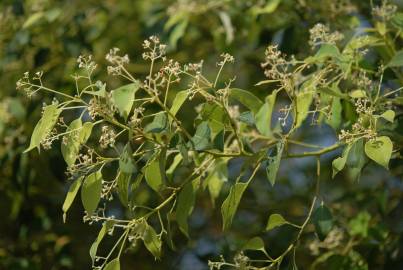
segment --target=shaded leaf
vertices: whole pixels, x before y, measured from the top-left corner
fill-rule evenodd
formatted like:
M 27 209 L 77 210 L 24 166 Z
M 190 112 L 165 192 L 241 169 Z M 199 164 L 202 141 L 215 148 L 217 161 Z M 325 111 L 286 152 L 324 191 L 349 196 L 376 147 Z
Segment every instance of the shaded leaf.
M 191 182 L 187 183 L 183 188 L 181 192 L 179 193 L 178 198 L 176 210 L 176 219 L 180 229 L 188 237 L 188 224 L 187 220 L 193 210 L 194 205 L 197 191 L 200 183 L 200 178 L 196 178 Z
M 230 191 L 228 196 L 223 203 L 221 208 L 221 212 L 223 220 L 223 230 L 226 230 L 230 228 L 233 219 L 237 210 L 238 206 L 243 194 L 246 189 L 248 185 L 248 183 L 236 183 L 235 185 L 231 187 Z
M 264 245 L 264 241 L 259 237 L 253 237 L 246 243 L 242 249 L 245 250 L 263 250 L 265 249 Z
M 322 242 L 326 237 L 327 235 L 331 230 L 333 226 L 333 218 L 331 213 L 329 209 L 322 203 L 315 211 L 313 214 L 312 219 L 315 226 L 315 230 L 318 236 L 318 237 Z
M 397 52 L 396 53 L 392 58 L 387 65 L 387 67 L 399 67 L 403 66 L 403 50 L 401 50 Z
M 144 132 L 149 133 L 158 133 L 162 132 L 167 129 L 168 125 L 168 119 L 166 113 L 162 112 L 155 115 L 153 121 L 147 125 L 144 129 Z
M 128 206 L 129 192 L 129 188 L 131 177 L 131 173 L 126 173 L 121 171 L 118 173 L 117 180 L 117 190 L 119 198 L 123 205 L 127 207 Z
M 256 114 L 263 104 L 263 102 L 249 91 L 237 88 L 231 88 L 229 91 L 229 97 L 235 99 L 254 113 Z
M 250 126 L 253 126 L 255 123 L 255 118 L 252 112 L 250 111 L 246 111 L 240 114 L 238 120 L 239 118 L 239 121 L 243 122 Z
M 161 240 L 157 235 L 157 234 L 153 228 L 147 224 L 146 227 L 145 232 L 143 237 L 143 241 L 146 247 L 151 253 L 155 258 L 159 259 L 161 255 L 161 248 L 162 244 Z
M 272 186 L 273 185 L 274 185 L 276 180 L 277 174 L 280 164 L 284 147 L 284 142 L 280 141 L 282 142 L 277 143 L 275 149 L 272 154 L 271 157 L 270 155 L 266 164 L 266 171 L 267 177 Z
M 194 136 L 192 137 L 191 142 L 195 150 L 200 151 L 200 150 L 204 150 L 210 147 L 211 130 L 208 124 L 208 122 L 204 121 L 203 122 L 199 124 L 197 128 Z
M 119 159 L 119 168 L 121 172 L 129 174 L 133 173 L 136 171 L 136 167 L 132 156 L 132 150 L 129 142 L 124 148 L 122 153 Z

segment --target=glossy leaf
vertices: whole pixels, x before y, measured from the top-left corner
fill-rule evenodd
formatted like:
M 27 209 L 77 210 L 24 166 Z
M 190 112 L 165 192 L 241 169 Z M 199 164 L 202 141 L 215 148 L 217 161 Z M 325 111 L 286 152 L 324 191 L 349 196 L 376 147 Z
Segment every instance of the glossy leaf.
M 365 147 L 365 152 L 368 157 L 380 165 L 388 169 L 389 160 L 390 160 L 393 148 L 393 146 L 392 142 L 389 137 L 385 136 L 377 137 L 374 141 L 370 140 L 366 142 Z
M 96 209 L 99 203 L 101 197 L 102 185 L 102 176 L 101 171 L 97 171 L 87 176 L 84 181 L 82 185 L 81 192 L 81 199 L 85 210 L 87 211 L 88 215 L 91 215 Z
M 318 207 L 313 214 L 312 219 L 315 226 L 315 230 L 317 234 L 319 239 L 322 241 L 326 238 L 327 235 L 331 230 L 333 226 L 334 221 L 331 213 L 329 209 L 322 203 L 321 206 Z
M 223 203 L 221 208 L 221 212 L 223 220 L 223 230 L 225 230 L 229 229 L 231 225 L 241 199 L 243 194 L 246 189 L 248 185 L 248 183 L 236 183 L 235 185 L 231 187 L 230 191 L 228 196 Z

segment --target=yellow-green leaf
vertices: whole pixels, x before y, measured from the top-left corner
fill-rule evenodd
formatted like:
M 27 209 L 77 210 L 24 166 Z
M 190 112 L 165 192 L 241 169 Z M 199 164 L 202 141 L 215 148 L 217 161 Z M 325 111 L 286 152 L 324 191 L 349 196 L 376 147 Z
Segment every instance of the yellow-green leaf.
M 272 214 L 272 216 L 271 214 L 267 223 L 266 230 L 267 231 L 268 231 L 274 228 L 288 223 L 280 214 Z
M 63 217 L 64 223 L 66 220 L 66 214 L 68 210 L 71 206 L 77 194 L 82 182 L 83 178 L 84 177 L 79 177 L 81 178 L 76 179 L 70 186 L 64 202 L 62 208 L 63 213 Z
M 236 183 L 235 185 L 231 187 L 230 191 L 228 196 L 223 203 L 221 208 L 221 212 L 223 220 L 223 230 L 226 230 L 230 228 L 233 219 L 237 210 L 238 206 L 243 194 L 246 189 L 248 185 L 248 183 Z
M 95 211 L 97 207 L 101 197 L 102 185 L 102 176 L 101 171 L 97 171 L 87 176 L 85 179 L 81 189 L 81 197 L 84 208 L 87 212 L 89 216 L 90 215 Z
M 366 142 L 365 147 L 365 152 L 368 157 L 374 161 L 387 169 L 388 169 L 389 160 L 390 160 L 393 148 L 393 146 L 392 142 L 389 137 L 385 136 L 380 136 L 382 137 L 379 137 L 374 140 L 370 140 Z

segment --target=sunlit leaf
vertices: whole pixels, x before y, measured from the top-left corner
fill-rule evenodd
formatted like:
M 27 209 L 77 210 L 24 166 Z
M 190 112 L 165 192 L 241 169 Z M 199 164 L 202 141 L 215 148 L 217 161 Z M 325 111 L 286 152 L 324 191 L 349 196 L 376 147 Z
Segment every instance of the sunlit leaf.
M 272 115 L 275 103 L 277 92 L 278 91 L 274 91 L 273 93 L 266 98 L 266 102 L 261 106 L 255 117 L 256 126 L 259 132 L 264 135 L 267 136 L 272 136 L 272 129 L 271 127 Z
M 90 255 L 91 258 L 93 263 L 95 262 L 95 258 L 97 253 L 98 247 L 104 237 L 107 233 L 110 228 L 112 228 L 114 222 L 112 221 L 107 221 L 105 222 L 104 222 L 102 227 L 98 234 L 97 238 L 96 239 L 92 244 L 89 251 Z
M 264 241 L 259 237 L 253 237 L 246 243 L 242 249 L 245 250 L 264 250 Z
M 132 156 L 132 150 L 129 142 L 124 148 L 122 153 L 119 159 L 119 167 L 120 171 L 129 174 L 133 173 L 136 171 L 136 167 Z
M 395 112 L 392 110 L 388 110 L 386 111 L 380 115 L 381 117 L 390 122 L 393 122 L 395 117 Z
M 344 149 L 341 157 L 336 158 L 332 163 L 333 172 L 332 174 L 332 178 L 334 178 L 336 174 L 342 170 L 345 166 L 348 156 L 349 152 L 351 148 L 351 145 L 347 145 Z
M 385 136 L 380 136 L 382 137 L 378 137 L 374 140 L 370 140 L 366 142 L 365 147 L 365 152 L 368 157 L 374 161 L 387 169 L 388 169 L 389 160 L 390 160 L 393 148 L 393 146 L 392 142 L 389 137 Z
M 165 171 L 162 167 L 161 159 L 159 155 L 158 157 L 151 161 L 147 166 L 145 170 L 145 176 L 147 184 L 155 191 L 158 192 L 161 190 L 162 184 L 163 186 L 164 177 L 162 172 Z
M 175 97 L 172 103 L 172 105 L 170 109 L 170 111 L 172 115 L 176 115 L 187 98 L 189 93 L 189 91 L 188 90 L 185 90 L 177 92 Z
M 116 258 L 114 259 L 106 264 L 106 266 L 102 269 L 105 270 L 120 270 L 120 263 L 119 258 Z
M 272 216 L 271 214 L 267 223 L 266 230 L 267 231 L 268 231 L 279 226 L 289 223 L 279 214 L 272 214 Z
M 396 53 L 392 58 L 387 65 L 387 67 L 399 67 L 403 66 L 403 50 L 401 50 L 397 52 Z
M 84 207 L 88 214 L 89 215 L 93 214 L 97 207 L 101 197 L 102 185 L 102 176 L 101 171 L 97 171 L 87 176 L 84 181 L 82 185 L 81 192 L 81 197 L 82 203 Z
M 112 91 L 112 100 L 114 104 L 123 118 L 127 119 L 128 116 L 132 108 L 135 97 L 135 94 L 137 90 L 138 90 L 140 85 L 139 82 L 134 82 L 136 83 L 131 83 L 120 87 Z
M 42 117 L 38 122 L 34 129 L 31 137 L 30 146 L 23 152 L 25 153 L 35 148 L 40 148 L 41 141 L 44 140 L 49 133 L 53 128 L 57 121 L 59 116 L 62 111 L 62 109 L 58 108 L 56 104 L 45 106 Z
M 77 194 L 82 182 L 83 178 L 84 177 L 80 177 L 74 181 L 70 186 L 64 202 L 62 208 L 63 213 L 63 217 L 64 223 L 66 220 L 66 214 L 69 209 L 71 206 Z

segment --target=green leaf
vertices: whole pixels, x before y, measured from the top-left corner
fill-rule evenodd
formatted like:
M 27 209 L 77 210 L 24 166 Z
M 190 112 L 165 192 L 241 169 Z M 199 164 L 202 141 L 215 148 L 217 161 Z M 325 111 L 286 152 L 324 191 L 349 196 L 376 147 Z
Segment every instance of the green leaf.
M 116 89 L 111 92 L 112 96 L 112 101 L 118 110 L 121 116 L 126 119 L 130 113 L 131 110 L 134 102 L 135 96 L 136 91 L 138 90 L 140 86 L 139 82 L 135 82 L 135 83 L 128 84 L 120 87 Z
M 133 173 L 136 171 L 136 167 L 132 156 L 132 150 L 129 142 L 124 148 L 122 153 L 119 159 L 119 168 L 121 172 L 129 174 Z
M 370 214 L 366 211 L 361 211 L 355 218 L 350 221 L 348 225 L 349 229 L 348 231 L 350 235 L 355 236 L 355 235 L 359 235 L 363 237 L 367 237 L 368 235 L 369 223 L 371 218 Z
M 186 31 L 186 29 L 188 25 L 188 19 L 186 19 L 177 24 L 175 26 L 171 32 L 169 36 L 169 43 L 171 47 L 176 48 L 178 40 L 181 38 L 182 38 Z
M 184 91 L 179 91 L 176 95 L 172 103 L 172 105 L 170 109 L 170 111 L 172 115 L 176 115 L 187 98 L 188 96 L 189 91 L 187 90 L 182 90 Z
M 349 95 L 350 97 L 355 98 L 365 98 L 367 95 L 365 91 L 363 90 L 355 90 L 349 93 Z
M 327 117 L 325 121 L 325 122 L 331 126 L 335 130 L 339 128 L 341 123 L 342 117 L 342 107 L 341 103 L 340 98 L 334 97 L 333 96 L 331 104 L 331 108 L 330 112 L 331 114 L 329 120 Z
M 107 264 L 103 269 L 104 270 L 120 270 L 120 263 L 119 258 L 115 258 L 115 259 L 111 261 L 108 263 Z
M 119 198 L 123 205 L 127 207 L 128 206 L 129 194 L 129 187 L 132 173 L 126 173 L 121 171 L 118 173 L 117 180 L 117 190 Z
M 309 110 L 313 99 L 313 93 L 312 91 L 309 91 L 305 92 L 299 92 L 296 97 L 296 101 L 295 103 L 296 105 L 295 110 L 296 108 L 296 113 L 295 128 L 297 128 L 301 126 L 301 125 L 308 115 Z M 310 87 L 310 85 L 307 86 Z
M 163 112 L 155 115 L 153 121 L 144 128 L 144 132 L 149 133 L 160 133 L 167 129 L 168 125 L 168 120 L 167 116 L 165 112 Z
M 322 241 L 326 238 L 327 235 L 331 230 L 333 226 L 334 221 L 331 213 L 329 209 L 322 203 L 315 211 L 313 214 L 312 218 L 315 229 L 319 239 Z
M 87 211 L 88 215 L 92 215 L 94 211 L 95 211 L 97 207 L 101 197 L 102 185 L 102 175 L 100 170 L 98 171 L 93 173 L 87 176 L 85 179 L 81 189 L 81 199 L 85 210 Z
M 388 110 L 386 111 L 381 115 L 379 116 L 381 117 L 388 121 L 393 123 L 395 116 L 395 112 L 392 110 Z
M 204 104 L 203 109 L 201 113 L 201 116 L 203 120 L 208 122 L 211 132 L 211 137 L 213 137 L 224 129 L 226 123 L 229 123 L 229 119 L 226 113 L 222 107 L 216 104 L 212 104 L 206 103 L 208 104 Z
M 242 249 L 245 250 L 265 250 L 264 243 L 264 241 L 259 237 L 253 237 L 246 243 Z
M 260 133 L 266 136 L 272 136 L 272 127 L 271 129 L 272 114 L 275 103 L 277 92 L 278 91 L 273 91 L 273 93 L 266 98 L 266 102 L 261 106 L 255 117 L 256 127 Z
M 197 151 L 205 150 L 210 147 L 211 135 L 211 131 L 207 121 L 203 121 L 203 122 L 199 124 L 194 135 L 191 140 L 192 145 L 196 151 Z
M 105 222 L 104 222 L 102 227 L 98 234 L 97 238 L 96 239 L 92 244 L 89 251 L 90 255 L 91 258 L 93 263 L 95 262 L 95 258 L 97 253 L 98 247 L 100 243 L 104 237 L 107 233 L 110 228 L 112 228 L 112 227 L 114 223 L 113 221 L 107 221 Z
M 255 123 L 255 118 L 252 112 L 250 111 L 246 111 L 242 113 L 241 113 L 238 118 L 239 120 L 240 121 L 245 123 L 250 126 L 253 126 Z
M 399 67 L 403 66 L 403 50 L 401 50 L 397 52 L 396 53 L 392 58 L 387 65 L 387 67 Z
M 356 180 L 360 177 L 362 169 L 364 166 L 366 162 L 366 157 L 364 152 L 364 148 L 363 139 L 359 139 L 353 143 L 349 152 L 346 164 L 348 165 L 350 176 L 351 178 Z
M 387 169 L 388 169 L 389 160 L 390 160 L 393 148 L 393 146 L 392 142 L 389 137 L 385 136 L 380 136 L 382 137 L 377 137 L 374 141 L 370 140 L 366 142 L 365 147 L 365 152 L 368 157 L 374 161 Z
M 229 159 L 227 158 L 220 158 L 215 161 L 215 165 L 210 172 L 207 177 L 203 182 L 205 187 L 206 186 L 207 186 L 210 194 L 211 200 L 213 207 L 215 206 L 215 201 L 218 197 L 220 193 L 223 184 L 228 181 L 228 168 L 227 163 Z
M 34 25 L 40 21 L 44 16 L 44 12 L 37 12 L 32 14 L 31 14 L 24 23 L 22 27 L 23 29 L 28 28 L 33 25 Z
M 230 89 L 229 90 L 229 97 L 236 100 L 253 112 L 255 115 L 258 111 L 260 107 L 261 108 L 263 104 L 263 102 L 249 91 L 237 88 L 232 88 Z
M 66 134 L 61 145 L 61 151 L 64 159 L 69 167 L 71 167 L 75 162 L 79 152 L 80 148 L 80 136 L 82 125 L 81 117 L 69 123 L 71 124 L 69 126 L 66 131 L 70 133 Z
M 273 185 L 274 185 L 276 180 L 277 174 L 280 164 L 284 147 L 284 143 L 282 141 L 276 144 L 276 148 L 273 154 L 274 155 L 269 156 L 266 166 L 266 171 L 267 177 L 272 186 Z
M 145 170 L 145 176 L 147 184 L 155 191 L 158 192 L 160 191 L 163 185 L 164 177 L 163 170 L 165 173 L 165 170 L 162 165 L 161 158 L 162 157 L 158 156 L 148 164 Z
M 147 224 L 146 227 L 145 232 L 143 237 L 143 241 L 146 247 L 151 253 L 155 258 L 159 259 L 161 255 L 161 247 L 162 245 L 161 240 L 153 228 Z
M 31 137 L 30 146 L 23 152 L 25 153 L 30 151 L 35 148 L 41 149 L 40 148 L 40 146 L 42 139 L 43 141 L 53 128 L 57 121 L 59 116 L 63 109 L 59 109 L 56 104 L 45 106 L 42 117 L 38 122 L 34 129 Z
M 266 230 L 267 231 L 272 230 L 272 229 L 285 224 L 289 224 L 288 223 L 280 214 L 272 214 L 272 216 L 271 214 L 267 223 Z
M 336 174 L 342 170 L 345 166 L 348 156 L 349 152 L 351 148 L 351 145 L 347 145 L 344 149 L 341 157 L 336 158 L 332 163 L 333 172 L 332 174 L 332 178 L 334 178 Z
M 223 220 L 223 230 L 225 230 L 229 229 L 231 225 L 241 199 L 243 194 L 246 189 L 248 185 L 248 183 L 244 183 L 238 182 L 240 183 L 237 183 L 233 186 L 231 188 L 228 196 L 223 203 L 221 208 L 221 212 Z
M 179 153 L 177 154 L 176 154 L 173 161 L 170 166 L 166 171 L 166 175 L 170 176 L 171 177 L 179 164 L 182 162 L 183 158 L 181 154 Z
M 179 192 L 176 210 L 176 219 L 180 229 L 188 238 L 188 224 L 187 219 L 191 214 L 193 210 L 194 205 L 197 191 L 200 183 L 200 177 L 190 182 L 185 185 L 180 193 Z
M 323 44 L 317 52 L 312 58 L 307 58 L 315 61 L 323 61 L 327 59 L 328 58 L 337 58 L 340 56 L 340 52 L 338 48 L 334 45 L 330 44 Z
M 254 17 L 255 16 L 262 14 L 270 14 L 274 12 L 277 8 L 281 2 L 283 0 L 268 0 L 266 3 L 266 5 L 262 7 L 254 6 L 250 9 Z
M 62 207 L 63 215 L 63 220 L 65 223 L 66 219 L 66 214 L 68 210 L 71 206 L 77 194 L 82 182 L 83 178 L 84 177 L 79 177 L 81 178 L 76 179 L 70 186 L 64 202 Z

